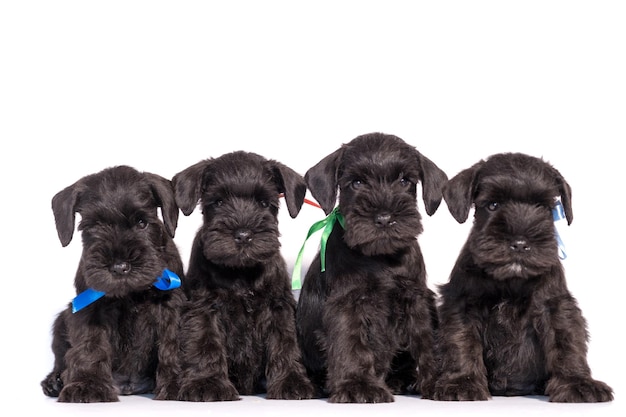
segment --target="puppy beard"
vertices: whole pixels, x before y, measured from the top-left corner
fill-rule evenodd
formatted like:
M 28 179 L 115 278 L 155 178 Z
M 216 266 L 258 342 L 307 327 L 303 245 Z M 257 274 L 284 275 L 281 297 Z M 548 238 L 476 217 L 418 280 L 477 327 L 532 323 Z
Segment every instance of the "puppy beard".
M 86 285 L 91 288 L 106 292 L 108 297 L 124 296 L 131 292 L 144 291 L 151 287 L 166 266 L 160 258 L 155 246 L 143 239 L 131 236 L 120 238 L 100 239 L 96 242 L 90 243 L 85 247 L 82 262 Z
M 393 210 L 377 209 L 346 210 L 342 209 L 345 219 L 346 227 L 344 235 L 344 241 L 351 248 L 359 251 L 367 256 L 386 255 L 392 255 L 401 252 L 411 245 L 422 231 L 421 216 L 415 207 L 416 203 L 412 200 L 412 203 L 397 204 Z M 376 218 L 381 213 L 387 213 L 390 217 L 389 222 L 383 225 Z
M 280 249 L 279 235 L 276 226 L 271 224 L 266 224 L 262 230 L 256 229 L 257 230 L 246 229 L 250 233 L 243 239 L 235 237 L 238 230 L 242 230 L 242 228 L 225 229 L 208 226 L 203 228 L 201 235 L 204 256 L 211 262 L 224 266 L 234 268 L 243 268 L 255 266 L 264 262 L 276 255 Z
M 554 233 L 554 226 L 551 218 L 544 215 L 522 215 L 518 212 L 508 215 L 504 209 L 502 212 L 491 216 L 483 225 L 478 217 L 468 242 L 468 247 L 475 264 L 496 280 L 504 280 L 516 278 L 526 279 L 542 275 L 550 270 L 558 261 L 558 250 Z

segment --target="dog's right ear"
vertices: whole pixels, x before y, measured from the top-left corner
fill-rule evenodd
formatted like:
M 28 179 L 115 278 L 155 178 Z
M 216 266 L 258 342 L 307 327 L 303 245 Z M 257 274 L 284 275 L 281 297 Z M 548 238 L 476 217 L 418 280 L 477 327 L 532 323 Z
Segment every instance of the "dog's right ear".
M 343 149 L 341 148 L 327 156 L 307 171 L 304 178 L 308 188 L 313 196 L 317 201 L 327 215 L 334 209 L 336 203 L 338 186 L 337 181 L 337 173 Z
M 475 189 L 475 182 L 477 174 L 485 161 L 481 161 L 470 167 L 460 172 L 447 182 L 443 190 L 443 196 L 450 212 L 455 219 L 460 223 L 464 223 L 467 219 L 473 203 L 473 197 Z
M 171 237 L 175 237 L 175 231 L 177 227 L 179 212 L 178 207 L 175 201 L 173 187 L 171 181 L 156 174 L 148 173 L 143 174 L 148 181 L 152 190 L 152 192 L 161 210 L 163 221 L 167 232 Z
M 196 207 L 200 199 L 202 190 L 202 183 L 205 170 L 211 161 L 204 160 L 195 164 L 176 174 L 172 179 L 172 183 L 174 190 L 175 199 L 176 203 L 186 217 L 190 215 Z
M 79 182 L 67 187 L 55 195 L 52 200 L 52 208 L 55 220 L 56 227 L 59 238 L 63 247 L 67 246 L 71 242 L 75 227 L 75 220 L 76 206 L 79 194 Z

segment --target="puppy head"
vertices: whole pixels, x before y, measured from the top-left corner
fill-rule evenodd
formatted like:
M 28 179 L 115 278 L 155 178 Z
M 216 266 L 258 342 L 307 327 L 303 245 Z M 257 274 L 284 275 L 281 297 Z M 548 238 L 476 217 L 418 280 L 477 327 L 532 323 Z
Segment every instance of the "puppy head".
M 172 180 L 175 189 L 176 201 L 185 215 L 191 214 L 200 201 L 203 215 L 203 225 L 198 233 L 199 242 L 203 245 L 203 253 L 205 257 L 215 263 L 231 267 L 242 267 L 253 266 L 264 262 L 279 251 L 280 247 L 278 225 L 279 195 L 283 193 L 289 213 L 293 219 L 297 216 L 303 203 L 306 190 L 306 185 L 301 175 L 285 165 L 253 153 L 238 151 L 223 155 L 218 158 L 201 161 L 175 175 Z
M 127 292 L 149 288 L 166 266 L 159 254 L 167 239 L 171 239 L 174 235 L 178 219 L 178 211 L 170 181 L 155 174 L 139 172 L 128 166 L 117 166 L 84 177 L 56 194 L 52 200 L 52 208 L 60 241 L 63 246 L 67 246 L 73 238 L 76 212 L 80 214 L 81 220 L 78 229 L 81 233 L 83 248 L 81 264 L 84 269 L 84 281 L 76 285 L 94 288 L 113 296 L 126 294 Z M 158 216 L 157 207 L 161 208 L 163 222 Z
M 555 206 L 556 198 L 560 197 L 569 224 L 573 219 L 570 186 L 556 169 L 541 159 L 518 153 L 505 153 L 492 156 L 459 173 L 448 182 L 443 192 L 444 198 L 453 217 L 461 224 L 467 219 L 471 207 L 475 207 L 474 222 L 467 245 L 475 263 L 496 279 L 525 278 L 539 275 L 550 269 L 558 260 L 558 250 L 553 223 L 552 210 Z
M 305 178 L 308 188 L 327 214 L 333 210 L 339 192 L 339 208 L 345 218 L 346 226 L 344 238 L 347 245 L 369 256 L 395 253 L 405 248 L 422 232 L 421 217 L 417 208 L 417 184 L 421 182 L 423 198 L 427 214 L 434 214 L 442 200 L 442 189 L 447 180 L 447 175 L 431 161 L 398 137 L 379 133 L 373 133 L 357 137 L 323 159 L 306 172 Z

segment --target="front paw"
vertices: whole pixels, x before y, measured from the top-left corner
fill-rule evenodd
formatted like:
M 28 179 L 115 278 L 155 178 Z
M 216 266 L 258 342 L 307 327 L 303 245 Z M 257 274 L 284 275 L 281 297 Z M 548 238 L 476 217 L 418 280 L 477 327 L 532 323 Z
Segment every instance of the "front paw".
M 199 379 L 183 383 L 178 394 L 177 399 L 181 401 L 203 402 L 224 401 L 234 401 L 240 399 L 239 394 L 236 388 L 228 379 L 207 378 L 205 379 Z
M 280 381 L 271 381 L 268 385 L 266 399 L 298 400 L 315 398 L 315 388 L 307 377 L 299 373 L 294 372 L 288 375 Z
M 171 383 L 173 384 L 169 384 L 159 387 L 155 388 L 154 393 L 154 400 L 161 400 L 165 401 L 170 400 L 177 400 L 178 398 L 179 389 L 177 384 Z
M 63 382 L 59 373 L 52 372 L 41 382 L 41 386 L 44 394 L 50 397 L 58 397 L 63 387 Z
M 389 388 L 377 380 L 360 379 L 350 380 L 337 384 L 331 392 L 329 398 L 329 402 L 334 403 L 383 403 L 394 402 L 394 398 L 392 393 Z
M 549 397 L 549 402 L 576 403 L 609 402 L 613 400 L 613 390 L 605 383 L 588 378 L 562 378 L 554 377 L 549 380 L 546 388 L 546 392 Z
M 86 382 L 73 382 L 64 386 L 59 395 L 58 402 L 77 403 L 112 402 L 115 402 L 119 401 L 117 394 L 111 385 L 99 383 L 95 383 L 91 380 Z
M 463 376 L 455 378 L 442 380 L 437 381 L 434 388 L 431 393 L 427 393 L 425 398 L 441 401 L 484 401 L 490 399 L 490 394 L 487 385 L 479 382 L 474 378 L 467 376 Z

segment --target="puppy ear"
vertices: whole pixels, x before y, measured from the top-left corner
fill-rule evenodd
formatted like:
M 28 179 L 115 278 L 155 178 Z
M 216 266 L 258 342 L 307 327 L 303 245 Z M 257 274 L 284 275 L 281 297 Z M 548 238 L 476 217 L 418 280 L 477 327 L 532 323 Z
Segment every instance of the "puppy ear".
M 433 215 L 440 205 L 442 198 L 442 191 L 448 180 L 448 178 L 444 171 L 439 168 L 436 164 L 420 153 L 418 151 L 418 161 L 421 169 L 420 173 L 422 185 L 422 195 L 425 206 L 425 209 L 428 215 Z
M 284 194 L 289 214 L 293 219 L 297 216 L 303 204 L 306 191 L 306 184 L 302 176 L 290 168 L 276 161 L 270 161 L 271 166 L 278 188 L 278 192 Z
M 557 181 L 559 189 L 561 200 L 564 210 L 568 224 L 569 226 L 573 220 L 573 216 L 571 196 L 572 194 L 570 186 L 560 173 L 557 171 Z
M 443 190 L 443 196 L 450 212 L 455 219 L 460 223 L 464 223 L 467 219 L 473 202 L 473 198 L 476 176 L 484 161 L 481 161 L 471 167 L 460 172 L 447 182 Z
M 334 209 L 337 198 L 337 172 L 343 149 L 341 148 L 324 158 L 305 173 L 304 179 L 308 188 L 313 196 L 318 202 L 327 215 Z
M 79 182 L 67 187 L 55 195 L 52 200 L 52 208 L 55 220 L 56 227 L 59 239 L 63 247 L 67 246 L 71 242 L 75 227 L 75 217 L 76 209 L 79 193 Z
M 205 170 L 209 163 L 208 159 L 197 163 L 176 174 L 172 179 L 172 185 L 174 189 L 175 201 L 177 205 L 186 217 L 193 212 L 199 201 L 201 195 L 203 175 Z
M 153 194 L 156 200 L 158 205 L 161 209 L 164 224 L 168 233 L 172 238 L 174 237 L 179 215 L 179 210 L 175 200 L 173 188 L 171 181 L 158 175 L 150 173 L 144 173 L 143 175 L 148 181 L 152 189 Z

